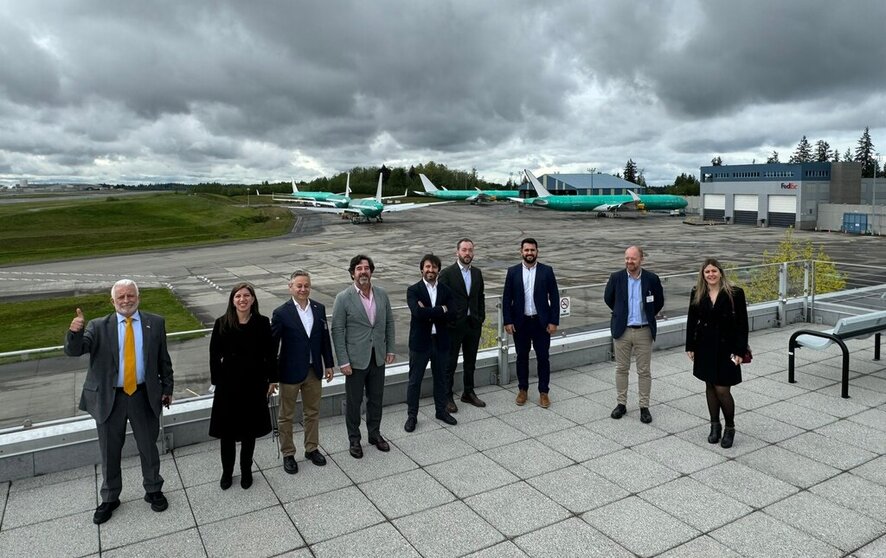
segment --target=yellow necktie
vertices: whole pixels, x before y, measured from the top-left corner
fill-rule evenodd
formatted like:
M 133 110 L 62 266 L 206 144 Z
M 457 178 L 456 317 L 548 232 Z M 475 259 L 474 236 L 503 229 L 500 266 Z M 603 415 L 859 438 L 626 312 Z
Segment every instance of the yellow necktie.
M 132 395 L 137 390 L 136 367 L 136 356 L 134 331 L 131 317 L 126 318 L 126 327 L 124 337 L 124 379 L 123 386 L 124 392 L 128 395 Z

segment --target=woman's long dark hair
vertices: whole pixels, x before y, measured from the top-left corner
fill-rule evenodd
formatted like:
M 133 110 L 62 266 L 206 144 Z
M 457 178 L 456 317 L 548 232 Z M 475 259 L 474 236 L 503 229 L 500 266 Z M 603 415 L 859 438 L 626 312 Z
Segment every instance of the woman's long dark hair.
M 249 282 L 242 282 L 235 285 L 232 289 L 230 293 L 226 312 L 222 318 L 222 330 L 225 331 L 233 329 L 239 326 L 239 320 L 234 302 L 234 296 L 240 289 L 247 288 L 253 297 L 253 302 L 250 310 L 252 316 L 260 316 L 259 307 L 254 288 Z
M 732 305 L 733 293 L 733 285 L 727 279 L 722 267 L 716 259 L 712 258 L 707 258 L 701 266 L 697 280 L 694 296 L 691 303 L 698 306 L 704 298 L 708 296 L 708 285 L 704 277 L 704 271 L 707 266 L 715 266 L 720 272 L 720 290 L 724 292 L 729 298 Z

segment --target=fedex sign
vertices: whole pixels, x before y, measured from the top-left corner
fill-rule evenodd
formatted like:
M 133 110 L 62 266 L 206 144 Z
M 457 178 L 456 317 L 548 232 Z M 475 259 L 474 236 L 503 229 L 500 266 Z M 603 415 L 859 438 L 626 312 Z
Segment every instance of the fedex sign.
M 798 189 L 798 184 L 791 182 L 787 182 L 789 183 L 781 183 L 781 188 L 784 189 L 790 190 L 794 190 Z

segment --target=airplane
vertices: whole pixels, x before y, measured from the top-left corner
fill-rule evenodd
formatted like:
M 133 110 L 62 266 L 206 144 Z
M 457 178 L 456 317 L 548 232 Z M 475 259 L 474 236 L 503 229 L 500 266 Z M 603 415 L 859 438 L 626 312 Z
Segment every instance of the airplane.
M 414 191 L 415 195 L 426 196 L 451 201 L 467 201 L 474 204 L 483 201 L 489 201 L 502 200 L 521 195 L 518 190 L 455 190 L 439 189 L 423 174 L 419 174 L 422 183 L 425 191 Z
M 681 209 L 687 206 L 687 202 L 683 197 L 672 195 L 646 195 L 640 196 L 628 189 L 629 195 L 552 195 L 537 179 L 528 169 L 524 169 L 526 174 L 537 193 L 537 197 L 528 199 L 518 198 L 509 198 L 515 202 L 554 210 L 567 211 L 589 211 L 604 214 L 622 211 L 651 210 L 670 210 Z
M 377 192 L 375 198 L 365 198 L 351 199 L 348 207 L 320 207 L 329 203 L 317 202 L 318 206 L 312 207 L 303 207 L 307 210 L 317 212 L 334 213 L 342 215 L 350 219 L 353 224 L 368 223 L 373 219 L 377 222 L 383 222 L 382 213 L 402 211 L 416 209 L 433 205 L 438 205 L 433 203 L 425 204 L 406 203 L 398 204 L 384 204 L 382 194 L 383 173 L 379 173 Z M 391 196 L 395 198 L 404 196 Z
M 281 197 L 273 196 L 271 200 L 276 201 L 302 203 L 305 205 L 328 205 L 339 208 L 347 207 L 350 202 L 349 174 L 348 172 L 345 194 L 338 194 L 330 192 L 300 192 L 293 179 L 292 182 L 292 193 Z

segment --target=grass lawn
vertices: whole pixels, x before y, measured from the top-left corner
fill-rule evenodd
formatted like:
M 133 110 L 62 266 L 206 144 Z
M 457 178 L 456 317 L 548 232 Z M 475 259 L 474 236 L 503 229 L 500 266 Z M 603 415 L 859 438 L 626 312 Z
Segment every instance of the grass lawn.
M 0 303 L 0 323 L 5 324 L 0 330 L 0 352 L 4 352 L 62 345 L 66 333 L 78 307 L 82 310 L 87 320 L 103 316 L 114 311 L 110 298 L 110 292 L 104 293 L 21 302 Z M 169 290 L 159 289 L 140 289 L 140 308 L 165 317 L 167 333 L 197 329 L 204 327 L 175 297 Z
M 155 195 L 123 196 L 110 194 L 106 199 L 68 199 L 0 205 L 0 265 L 128 253 L 157 248 L 188 246 L 276 236 L 287 233 L 293 225 L 293 216 L 286 207 L 243 207 L 222 196 L 205 194 L 159 193 Z

